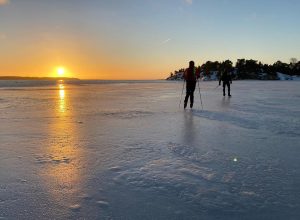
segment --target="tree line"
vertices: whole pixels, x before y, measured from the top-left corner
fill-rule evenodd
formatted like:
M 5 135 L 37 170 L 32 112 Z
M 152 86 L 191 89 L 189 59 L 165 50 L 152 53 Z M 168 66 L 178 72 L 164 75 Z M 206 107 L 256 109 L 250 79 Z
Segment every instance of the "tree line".
M 295 58 L 291 58 L 290 63 L 286 63 L 278 61 L 271 65 L 267 64 L 263 64 L 262 62 L 256 60 L 250 59 L 238 59 L 235 65 L 233 65 L 233 62 L 229 60 L 221 61 L 223 62 L 215 61 L 208 61 L 200 66 L 199 66 L 202 76 L 209 76 L 214 73 L 217 73 L 218 78 L 222 72 L 227 71 L 231 74 L 233 79 L 254 79 L 277 80 L 277 73 L 282 73 L 288 75 L 293 75 L 300 76 L 300 62 Z M 172 79 L 181 78 L 183 73 L 185 69 L 181 68 L 173 73 L 173 71 L 168 78 Z

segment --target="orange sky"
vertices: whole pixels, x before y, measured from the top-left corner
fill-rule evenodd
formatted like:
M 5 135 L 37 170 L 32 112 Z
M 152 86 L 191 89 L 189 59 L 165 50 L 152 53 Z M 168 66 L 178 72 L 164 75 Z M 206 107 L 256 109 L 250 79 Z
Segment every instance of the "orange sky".
M 34 37 L 34 42 L 31 42 L 31 39 L 25 40 L 15 39 L 8 36 L 1 42 L 5 44 L 1 52 L 0 57 L 1 75 L 39 76 L 57 76 L 57 67 L 65 67 L 65 77 L 75 77 L 83 79 L 163 79 L 177 66 L 172 63 L 171 59 L 167 59 L 151 51 L 145 57 L 146 50 L 133 51 L 126 45 L 119 45 L 123 48 L 114 48 L 109 46 L 103 50 L 100 48 L 90 48 L 93 46 L 89 44 L 89 39 L 86 43 L 81 39 L 67 34 L 53 37 L 47 36 L 47 32 Z
M 169 72 L 174 69 L 174 65 L 170 62 L 165 65 L 161 65 L 164 61 L 159 59 L 163 58 L 157 54 L 152 54 L 144 55 L 148 51 L 132 51 L 129 45 L 119 43 L 119 47 L 112 45 L 106 45 L 102 51 L 101 45 L 92 45 L 89 39 L 83 40 L 84 36 L 74 36 L 69 33 L 65 32 L 61 28 L 57 28 L 50 33 L 29 33 L 28 38 L 23 39 L 15 36 L 3 35 L 1 42 L 3 44 L 0 56 L 1 75 L 36 76 L 57 76 L 57 67 L 65 67 L 65 77 L 75 77 L 83 79 L 161 79 L 168 75 Z

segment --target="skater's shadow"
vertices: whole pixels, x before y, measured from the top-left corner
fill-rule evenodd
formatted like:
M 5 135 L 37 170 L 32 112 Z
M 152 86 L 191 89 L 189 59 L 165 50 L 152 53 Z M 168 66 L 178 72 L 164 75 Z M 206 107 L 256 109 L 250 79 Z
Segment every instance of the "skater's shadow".
M 222 98 L 221 107 L 227 109 L 229 106 L 230 108 L 230 99 L 232 98 L 228 97 L 224 97 Z
M 184 143 L 193 144 L 195 142 L 196 132 L 197 132 L 195 127 L 194 120 L 194 116 L 192 110 L 189 110 L 191 111 L 185 113 L 184 116 L 183 136 L 183 141 Z
M 250 118 L 244 117 L 244 115 L 235 114 L 234 112 L 224 110 L 222 111 L 213 111 L 201 110 L 203 111 L 198 110 L 194 110 L 193 113 L 194 117 L 199 117 L 204 118 L 210 120 L 221 122 L 229 123 L 230 124 L 244 128 L 251 129 L 258 129 L 259 127 L 259 123 L 256 122 L 258 121 L 253 120 Z M 228 104 L 225 105 L 229 105 L 229 102 Z M 223 101 L 226 102 L 228 101 Z

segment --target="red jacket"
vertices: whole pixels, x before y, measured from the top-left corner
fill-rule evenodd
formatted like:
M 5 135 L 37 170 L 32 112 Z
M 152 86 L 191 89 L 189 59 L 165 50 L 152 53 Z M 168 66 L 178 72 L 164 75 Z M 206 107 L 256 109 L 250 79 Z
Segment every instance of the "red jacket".
M 190 69 L 192 68 L 187 68 L 185 71 L 184 75 L 184 79 L 187 81 L 191 81 L 196 82 L 197 80 L 200 76 L 200 69 L 197 69 L 195 66 L 194 68 Z

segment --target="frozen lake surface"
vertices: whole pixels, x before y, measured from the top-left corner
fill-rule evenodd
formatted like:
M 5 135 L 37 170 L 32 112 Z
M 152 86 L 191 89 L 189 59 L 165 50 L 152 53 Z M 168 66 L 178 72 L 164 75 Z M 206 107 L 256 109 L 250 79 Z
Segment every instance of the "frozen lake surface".
M 232 98 L 223 97 L 221 88 L 214 89 L 218 82 L 200 82 L 204 110 L 201 110 L 198 87 L 195 92 L 195 105 L 193 110 L 178 109 L 183 82 L 128 82 L 75 85 L 70 84 L 20 87 L 0 87 L 0 219 L 207 219 L 300 219 L 300 82 L 288 81 L 234 81 L 232 85 Z

